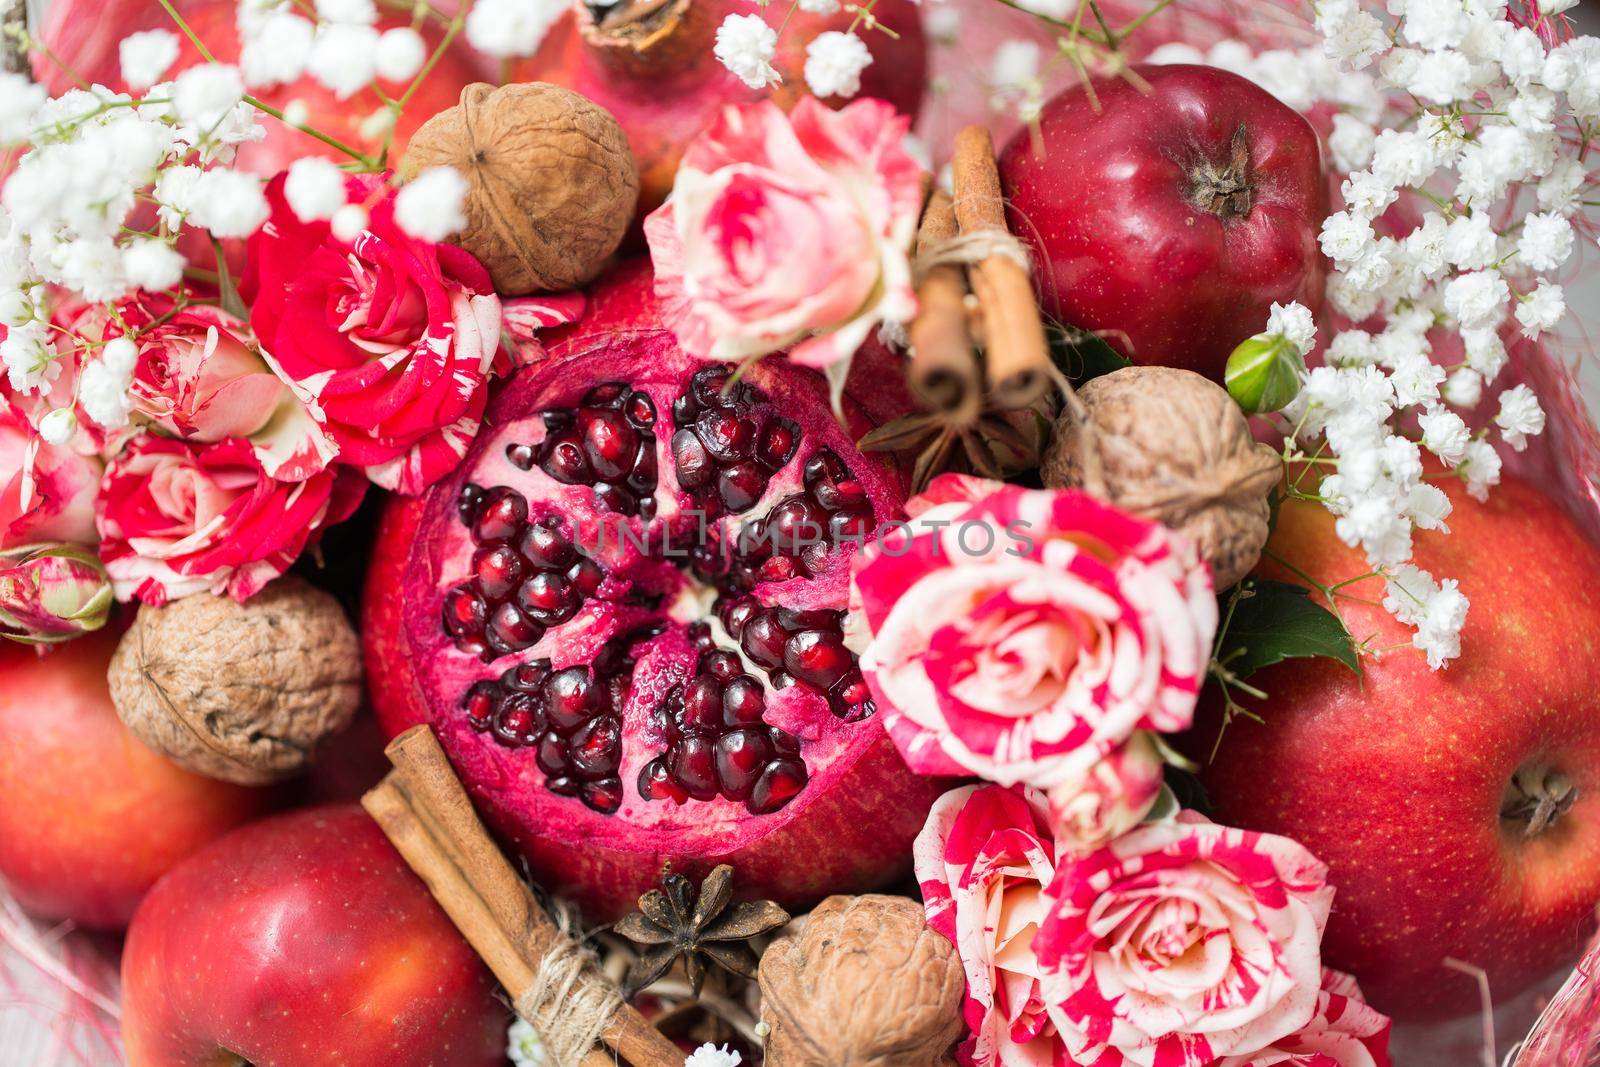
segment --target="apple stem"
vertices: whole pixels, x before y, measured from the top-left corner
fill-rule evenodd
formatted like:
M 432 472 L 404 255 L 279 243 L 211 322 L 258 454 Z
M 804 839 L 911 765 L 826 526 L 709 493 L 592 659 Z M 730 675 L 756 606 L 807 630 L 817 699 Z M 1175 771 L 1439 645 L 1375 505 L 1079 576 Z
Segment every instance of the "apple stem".
M 1233 135 L 1230 148 L 1230 156 L 1226 164 L 1220 167 L 1209 161 L 1202 161 L 1191 175 L 1193 185 L 1190 199 L 1199 208 L 1227 220 L 1246 217 L 1253 207 L 1253 186 L 1251 182 L 1250 145 L 1246 126 L 1241 123 Z
M 1534 770 L 1519 770 L 1510 783 L 1501 812 L 1502 819 L 1523 822 L 1522 835 L 1524 839 L 1532 839 L 1544 833 L 1559 820 L 1576 802 L 1578 791 L 1573 782 L 1566 776 L 1557 772 Z

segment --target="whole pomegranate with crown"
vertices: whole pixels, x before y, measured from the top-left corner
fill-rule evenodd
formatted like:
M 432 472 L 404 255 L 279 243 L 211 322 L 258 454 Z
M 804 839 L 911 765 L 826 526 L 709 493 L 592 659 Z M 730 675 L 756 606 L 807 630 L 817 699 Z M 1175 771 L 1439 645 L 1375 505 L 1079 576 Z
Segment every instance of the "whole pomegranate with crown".
M 593 293 L 588 316 L 550 339 L 548 361 L 523 371 L 490 405 L 482 432 L 456 473 L 419 498 L 394 500 L 384 518 L 368 583 L 364 637 L 374 700 L 386 731 L 431 723 L 486 817 L 556 889 L 576 890 L 597 915 L 627 910 L 666 866 L 692 877 L 723 861 L 735 864 L 744 890 L 792 904 L 880 884 L 899 873 L 941 783 L 910 773 L 886 736 L 857 665 L 858 642 L 845 625 L 850 556 L 879 523 L 897 518 L 905 496 L 897 469 L 853 446 L 886 399 L 847 391 L 838 423 L 821 376 L 772 357 L 742 373 L 685 355 L 660 321 L 648 270 L 625 267 Z

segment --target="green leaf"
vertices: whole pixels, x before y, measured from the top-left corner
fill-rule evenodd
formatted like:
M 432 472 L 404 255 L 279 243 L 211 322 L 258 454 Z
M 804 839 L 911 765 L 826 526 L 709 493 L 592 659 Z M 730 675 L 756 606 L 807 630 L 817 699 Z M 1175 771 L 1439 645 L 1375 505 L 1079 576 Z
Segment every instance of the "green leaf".
M 1097 334 L 1068 324 L 1048 323 L 1046 329 L 1052 357 L 1057 367 L 1077 386 L 1089 380 L 1132 365 L 1131 361 L 1122 356 Z
M 1358 655 L 1351 638 L 1338 617 L 1311 599 L 1308 588 L 1274 581 L 1249 580 L 1236 589 L 1225 633 L 1221 635 L 1215 659 L 1233 680 L 1243 680 L 1261 668 L 1289 659 L 1319 657 L 1336 660 L 1354 672 L 1360 672 Z

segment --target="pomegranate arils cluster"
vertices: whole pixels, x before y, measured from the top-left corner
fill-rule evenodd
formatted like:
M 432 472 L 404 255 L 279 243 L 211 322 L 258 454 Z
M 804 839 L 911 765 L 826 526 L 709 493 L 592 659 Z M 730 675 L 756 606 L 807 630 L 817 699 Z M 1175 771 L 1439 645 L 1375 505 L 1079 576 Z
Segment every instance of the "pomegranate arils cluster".
M 549 434 L 536 456 L 539 467 L 551 477 L 568 485 L 592 485 L 598 505 L 619 514 L 639 516 L 647 521 L 655 517 L 657 476 L 656 439 L 653 429 L 657 414 L 651 397 L 620 382 L 608 382 L 587 391 L 576 409 L 556 409 L 542 413 Z M 531 469 L 536 457 L 530 446 L 513 444 L 507 448 L 508 460 L 524 470 Z
M 742 513 L 759 502 L 773 473 L 792 459 L 801 437 L 797 424 L 775 416 L 758 423 L 749 410 L 761 397 L 747 384 L 731 383 L 728 369 L 713 365 L 695 372 L 687 391 L 673 402 L 673 420 L 678 427 L 671 440 L 671 449 L 680 485 L 693 496 L 696 508 L 707 516 Z
M 719 621 L 749 659 L 766 670 L 772 686 L 780 690 L 798 681 L 824 695 L 833 714 L 848 721 L 859 721 L 873 714 L 876 708 L 853 653 L 844 645 L 842 612 L 829 610 L 798 611 L 781 607 L 764 608 L 751 599 L 725 599 L 719 602 Z

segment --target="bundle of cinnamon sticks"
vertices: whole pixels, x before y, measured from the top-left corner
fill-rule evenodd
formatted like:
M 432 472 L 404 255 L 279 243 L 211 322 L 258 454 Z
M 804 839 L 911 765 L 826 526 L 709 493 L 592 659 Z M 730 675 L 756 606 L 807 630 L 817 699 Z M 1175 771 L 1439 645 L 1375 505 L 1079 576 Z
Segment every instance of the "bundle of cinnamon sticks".
M 984 406 L 986 390 L 989 404 L 1003 411 L 1024 408 L 1036 401 L 1050 385 L 1051 358 L 1031 280 L 1017 245 L 1007 229 L 997 163 L 991 136 L 982 126 L 965 127 L 956 138 L 952 166 L 953 196 L 936 189 L 926 207 L 918 237 L 917 255 L 933 265 L 924 270 L 918 293 L 920 309 L 909 330 L 912 353 L 908 379 L 923 404 L 961 424 L 975 422 Z M 941 249 L 957 249 L 955 256 L 941 256 Z M 984 350 L 981 365 L 975 348 Z
M 396 737 L 385 751 L 396 769 L 362 799 L 364 806 L 508 992 L 517 1004 L 534 984 L 542 962 L 565 936 L 487 833 L 431 729 L 419 725 Z M 582 1067 L 614 1067 L 619 1058 L 635 1067 L 681 1067 L 685 1055 L 630 1006 L 613 997 L 617 1004 L 600 1035 L 604 1048 L 592 1048 L 581 1061 Z M 591 990 L 600 982 L 607 994 L 616 990 L 592 967 L 581 982 Z

